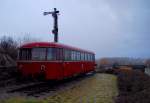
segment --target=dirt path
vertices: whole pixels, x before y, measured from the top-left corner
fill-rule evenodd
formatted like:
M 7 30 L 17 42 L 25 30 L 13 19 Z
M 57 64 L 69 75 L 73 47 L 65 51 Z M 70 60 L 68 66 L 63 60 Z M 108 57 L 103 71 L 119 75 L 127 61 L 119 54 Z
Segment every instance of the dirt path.
M 1 102 L 6 103 L 16 103 L 17 100 L 17 103 L 28 103 L 28 101 L 34 103 L 113 103 L 115 98 L 116 97 L 118 93 L 117 84 L 117 80 L 116 76 L 107 74 L 98 74 L 100 73 L 84 78 L 81 79 L 77 81 L 71 81 L 71 82 L 60 85 L 56 88 L 55 87 L 55 91 L 47 91 L 46 93 L 42 93 L 41 96 L 37 97 L 38 98 L 34 97 L 34 99 L 31 95 L 31 97 L 21 96 L 18 95 L 18 96 L 11 97 L 8 99 Z

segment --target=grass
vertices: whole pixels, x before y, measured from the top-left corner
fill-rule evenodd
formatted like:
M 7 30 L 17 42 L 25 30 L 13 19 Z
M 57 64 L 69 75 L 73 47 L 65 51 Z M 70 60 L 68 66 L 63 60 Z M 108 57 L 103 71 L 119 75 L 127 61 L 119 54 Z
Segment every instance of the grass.
M 1 100 L 0 103 L 48 103 L 43 100 L 38 100 L 29 98 L 31 99 L 27 99 L 19 97 L 14 97 L 16 98 L 10 98 L 7 100 Z
M 91 76 L 82 80 L 77 83 L 73 84 L 69 87 L 63 89 L 50 96 L 46 98 L 41 100 L 31 99 L 19 98 L 13 97 L 7 100 L 2 101 L 2 103 L 114 103 L 114 100 L 115 98 L 118 94 L 117 81 L 117 77 L 113 75 L 109 74 L 102 74 L 98 73 L 93 76 Z

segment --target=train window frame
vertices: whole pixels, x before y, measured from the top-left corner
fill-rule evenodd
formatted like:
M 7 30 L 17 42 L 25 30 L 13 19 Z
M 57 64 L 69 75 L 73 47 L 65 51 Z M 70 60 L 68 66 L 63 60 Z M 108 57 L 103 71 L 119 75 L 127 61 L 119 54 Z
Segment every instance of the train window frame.
M 79 50 L 79 61 L 81 61 L 81 52 Z
M 64 60 L 66 61 L 70 61 L 71 59 L 71 50 L 69 49 L 64 48 Z
M 58 48 L 59 50 L 59 60 L 63 60 L 64 57 L 63 52 L 63 48 Z
M 88 54 L 88 61 L 92 61 L 90 59 L 90 54 Z
M 47 61 L 51 61 L 55 60 L 54 57 L 54 47 L 49 47 L 48 49 L 47 47 L 46 59 Z M 51 49 L 51 54 L 49 50 Z M 49 56 L 50 55 L 52 56 Z
M 63 55 L 63 48 L 62 48 L 51 47 L 47 48 L 47 53 L 46 57 L 47 59 L 45 60 L 50 61 L 58 61 L 63 60 L 64 56 Z M 50 55 L 49 50 L 50 48 L 51 50 L 51 57 L 50 59 L 48 55 Z
M 75 61 L 78 61 L 78 53 L 79 52 L 75 51 Z
M 79 58 L 78 51 L 76 51 L 76 60 L 79 61 Z
M 89 61 L 89 54 L 87 52 L 87 61 Z
M 77 57 L 76 56 L 76 51 L 74 49 L 73 53 L 74 51 L 74 60 L 75 62 Z
M 35 61 L 46 61 L 46 56 L 47 56 L 46 52 L 47 52 L 46 48 L 43 47 L 35 47 L 35 48 L 32 48 L 32 50 L 31 50 L 31 55 L 32 55 L 31 60 L 35 60 Z M 35 52 L 33 51 L 34 49 L 43 49 L 44 51 L 43 53 L 45 52 L 45 54 L 43 55 L 43 58 L 41 53 L 40 54 L 39 53 L 37 53 L 38 55 L 35 56 L 39 56 L 37 60 L 37 57 L 36 57 L 36 60 L 35 57 L 33 57 L 34 55 L 33 53 Z M 36 51 L 37 52 L 37 50 Z M 45 49 L 45 50 L 44 49 Z M 42 58 L 41 58 L 42 57 Z
M 84 57 L 84 62 L 85 60 L 85 52 L 83 53 Z
M 88 61 L 87 53 L 85 53 L 85 61 Z
M 77 52 L 77 61 L 80 61 L 81 59 L 81 54 L 78 50 Z
M 92 54 L 92 61 L 95 61 L 95 56 L 96 55 Z
M 80 52 L 80 61 L 82 61 L 82 52 Z
M 22 60 L 31 60 L 32 58 L 32 49 L 30 48 L 22 48 L 20 49 L 19 50 L 19 54 L 18 52 L 19 58 L 17 59 Z M 25 55 L 24 57 L 23 55 L 23 50 L 25 50 L 24 56 Z
M 54 48 L 55 60 L 60 60 L 60 49 L 58 48 Z
M 72 62 L 74 58 L 73 57 L 73 51 L 71 51 L 71 60 Z
M 77 54 L 75 50 L 73 50 L 74 54 L 73 52 L 74 56 L 74 61 L 78 60 L 77 59 Z
M 81 52 L 81 60 L 84 61 L 84 54 L 85 53 Z
M 92 59 L 92 54 L 90 54 L 90 61 L 94 61 Z
M 71 50 L 71 61 L 75 61 L 76 59 L 75 51 L 73 50 Z

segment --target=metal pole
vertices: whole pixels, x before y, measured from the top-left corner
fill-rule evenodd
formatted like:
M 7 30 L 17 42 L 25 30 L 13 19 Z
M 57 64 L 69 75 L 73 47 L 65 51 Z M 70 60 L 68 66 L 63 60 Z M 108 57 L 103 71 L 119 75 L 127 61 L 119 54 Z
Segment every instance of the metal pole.
M 58 12 L 56 8 L 55 7 L 53 12 L 44 12 L 44 15 L 52 14 L 52 15 L 54 19 L 54 24 L 52 32 L 54 35 L 54 42 L 58 42 L 58 16 L 59 10 Z

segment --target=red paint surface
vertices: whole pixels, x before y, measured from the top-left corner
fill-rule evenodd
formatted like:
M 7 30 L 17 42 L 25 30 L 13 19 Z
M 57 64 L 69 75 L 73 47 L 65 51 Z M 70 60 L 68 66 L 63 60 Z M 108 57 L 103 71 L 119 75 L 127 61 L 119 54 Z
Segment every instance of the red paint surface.
M 64 61 L 66 62 L 59 62 L 61 61 L 57 62 L 58 61 L 54 62 L 43 61 L 39 62 L 41 61 L 35 61 L 21 62 L 22 61 L 18 62 L 18 65 L 19 69 L 21 72 L 23 76 L 30 76 L 32 75 L 33 77 L 43 72 L 45 73 L 45 79 L 61 80 L 62 79 L 74 76 L 75 75 L 77 75 L 83 73 L 87 73 L 91 71 L 94 71 L 95 68 L 94 67 L 95 63 L 93 62 L 77 61 L 79 62 L 70 62 Z M 41 66 L 44 66 L 45 67 L 44 71 L 41 70 Z

